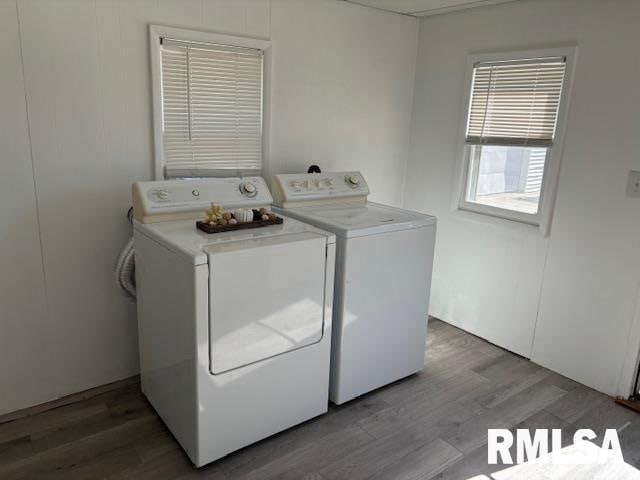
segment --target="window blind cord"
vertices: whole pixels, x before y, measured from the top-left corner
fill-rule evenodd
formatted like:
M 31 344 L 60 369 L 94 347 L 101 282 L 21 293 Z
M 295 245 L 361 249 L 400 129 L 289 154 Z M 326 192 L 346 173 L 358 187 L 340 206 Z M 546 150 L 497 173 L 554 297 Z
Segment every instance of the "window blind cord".
M 192 106 L 191 91 L 192 87 L 191 68 L 191 47 L 187 47 L 186 52 L 187 81 L 187 107 L 188 129 L 188 139 L 191 143 L 192 139 Z M 192 150 L 192 160 L 195 160 L 195 156 Z
M 487 93 L 486 97 L 484 114 L 481 131 L 481 137 L 484 137 L 487 117 L 490 101 L 491 92 L 494 70 L 492 67 L 489 72 L 489 81 L 487 87 Z
M 532 97 L 530 104 L 529 116 L 526 135 L 526 139 L 530 138 L 532 125 L 533 121 L 533 107 L 536 103 L 538 92 L 538 88 L 540 80 L 541 69 L 539 67 L 536 72 L 535 81 L 534 81 Z M 528 145 L 527 141 L 524 146 Z
M 132 236 L 127 242 L 116 262 L 115 269 L 115 275 L 116 283 L 125 293 L 131 299 L 135 300 L 136 296 L 135 269 L 135 255 L 134 240 Z M 132 225 L 133 219 L 133 208 L 130 208 L 127 213 L 127 218 Z
M 234 141 L 236 148 L 239 140 L 239 125 L 238 98 L 238 88 L 236 87 L 234 91 L 234 102 L 236 107 L 235 114 L 235 123 L 236 129 L 234 135 Z M 236 172 L 236 176 L 242 178 L 243 176 L 240 170 L 239 156 L 236 153 L 235 160 Z M 236 62 L 234 65 L 234 75 L 237 86 L 239 78 L 238 65 Z

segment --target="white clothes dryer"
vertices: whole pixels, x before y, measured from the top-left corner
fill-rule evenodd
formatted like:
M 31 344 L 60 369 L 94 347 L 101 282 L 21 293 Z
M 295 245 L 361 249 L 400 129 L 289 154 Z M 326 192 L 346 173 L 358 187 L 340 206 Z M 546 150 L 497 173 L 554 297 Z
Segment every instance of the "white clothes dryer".
M 327 411 L 335 247 L 335 235 L 285 216 L 283 224 L 230 232 L 208 234 L 196 229 L 195 219 L 203 218 L 205 210 L 213 202 L 228 208 L 257 208 L 270 206 L 272 198 L 262 177 L 142 182 L 133 186 L 137 298 L 142 391 L 197 467 L 204 465 L 234 451 Z

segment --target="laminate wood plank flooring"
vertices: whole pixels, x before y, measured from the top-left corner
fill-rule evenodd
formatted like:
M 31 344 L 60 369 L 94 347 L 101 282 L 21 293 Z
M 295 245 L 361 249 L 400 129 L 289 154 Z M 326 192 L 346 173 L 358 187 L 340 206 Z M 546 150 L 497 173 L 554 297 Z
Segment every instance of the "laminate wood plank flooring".
M 201 469 L 195 469 L 139 390 L 139 381 L 134 378 L 70 396 L 50 403 L 0 417 L 0 478 L 4 480 L 48 479 L 225 480 L 301 479 L 310 480 L 403 480 L 462 480 L 499 471 L 505 466 L 487 466 L 487 428 L 527 429 L 544 428 L 563 428 L 563 443 L 569 444 L 574 431 L 580 428 L 592 428 L 601 438 L 606 428 L 617 428 L 626 462 L 640 467 L 640 415 L 613 403 L 612 399 L 439 320 L 430 319 L 424 371 L 340 406 L 331 406 L 328 413 L 243 449 Z

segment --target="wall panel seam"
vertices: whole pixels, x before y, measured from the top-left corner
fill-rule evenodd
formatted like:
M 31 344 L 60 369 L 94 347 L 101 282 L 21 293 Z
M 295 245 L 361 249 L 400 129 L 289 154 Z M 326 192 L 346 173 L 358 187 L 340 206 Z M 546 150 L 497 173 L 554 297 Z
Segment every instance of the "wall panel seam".
M 44 257 L 44 249 L 42 237 L 42 231 L 40 215 L 40 210 L 37 181 L 35 171 L 35 165 L 33 151 L 31 121 L 25 73 L 25 67 L 23 47 L 23 36 L 22 19 L 20 15 L 20 11 L 19 0 L 15 0 L 16 17 L 19 41 L 21 73 L 24 97 L 24 104 L 27 127 L 27 135 L 30 161 L 31 165 L 31 173 L 33 185 L 36 214 L 36 220 L 38 232 L 38 240 L 40 252 L 40 260 L 43 279 L 43 285 L 45 304 L 45 310 L 48 318 L 50 314 L 50 306 L 47 283 L 47 278 Z

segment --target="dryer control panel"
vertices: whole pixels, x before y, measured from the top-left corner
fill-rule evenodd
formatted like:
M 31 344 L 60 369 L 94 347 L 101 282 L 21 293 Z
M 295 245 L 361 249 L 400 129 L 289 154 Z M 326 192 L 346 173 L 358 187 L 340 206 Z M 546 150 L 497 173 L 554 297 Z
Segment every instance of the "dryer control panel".
M 357 171 L 350 172 L 319 173 L 303 174 L 284 174 L 273 176 L 272 187 L 274 195 L 274 204 L 284 208 L 297 206 L 316 205 L 339 202 L 364 203 L 369 193 L 369 188 L 361 173 Z
M 235 208 L 252 208 L 268 206 L 272 203 L 272 197 L 263 178 L 253 176 L 241 178 L 212 178 L 138 182 L 133 185 L 133 196 L 134 218 L 141 223 L 150 223 L 177 219 L 198 218 L 202 217 L 206 209 L 213 203 L 220 204 L 224 209 Z

